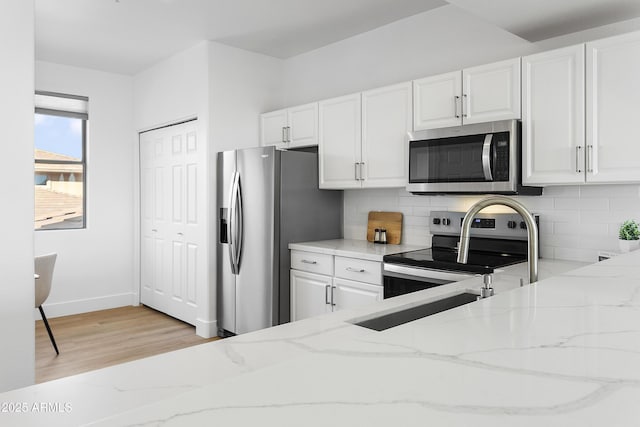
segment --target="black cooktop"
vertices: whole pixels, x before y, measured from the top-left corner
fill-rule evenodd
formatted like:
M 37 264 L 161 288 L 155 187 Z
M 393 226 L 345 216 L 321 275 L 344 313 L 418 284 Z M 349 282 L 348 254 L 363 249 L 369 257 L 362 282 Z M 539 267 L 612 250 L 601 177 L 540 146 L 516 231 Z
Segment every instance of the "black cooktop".
M 495 268 L 503 267 L 521 262 L 526 260 L 526 255 L 520 254 L 479 251 L 469 251 L 468 264 L 463 264 L 457 263 L 457 250 L 450 248 L 440 248 L 434 247 L 428 249 L 406 252 L 384 256 L 382 260 L 386 263 L 407 265 L 419 267 L 451 271 L 457 271 L 484 274 L 493 272 Z

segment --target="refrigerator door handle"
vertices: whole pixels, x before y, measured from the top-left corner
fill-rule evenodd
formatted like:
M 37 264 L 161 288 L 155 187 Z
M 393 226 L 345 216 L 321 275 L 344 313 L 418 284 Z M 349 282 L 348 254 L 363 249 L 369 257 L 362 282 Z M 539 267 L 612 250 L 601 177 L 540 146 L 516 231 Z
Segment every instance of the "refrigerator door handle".
M 237 233 L 237 225 L 236 221 L 237 213 L 236 206 L 237 208 L 237 193 L 236 189 L 238 178 L 238 173 L 234 171 L 230 191 L 229 214 L 227 225 L 228 227 L 228 242 L 229 256 L 231 267 L 231 273 L 237 276 L 238 272 L 236 257 Z
M 242 199 L 242 191 L 241 178 L 240 174 L 236 172 L 237 174 L 236 192 L 237 214 L 236 254 L 235 259 L 236 269 L 239 273 L 242 255 L 244 235 L 243 228 L 243 222 L 244 216 Z

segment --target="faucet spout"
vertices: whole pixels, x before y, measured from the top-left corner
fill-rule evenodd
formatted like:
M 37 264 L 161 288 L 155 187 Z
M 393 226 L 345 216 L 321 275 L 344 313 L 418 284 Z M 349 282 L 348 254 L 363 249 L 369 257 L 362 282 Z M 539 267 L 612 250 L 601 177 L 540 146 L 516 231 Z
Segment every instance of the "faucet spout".
M 533 215 L 528 211 L 524 205 L 510 198 L 502 196 L 492 196 L 479 201 L 470 207 L 464 218 L 462 223 L 457 262 L 465 264 L 467 263 L 471 229 L 471 225 L 475 216 L 483 209 L 489 206 L 500 205 L 506 206 L 511 208 L 521 215 L 527 226 L 528 238 L 528 255 L 529 277 L 529 283 L 535 283 L 538 279 L 538 229 Z

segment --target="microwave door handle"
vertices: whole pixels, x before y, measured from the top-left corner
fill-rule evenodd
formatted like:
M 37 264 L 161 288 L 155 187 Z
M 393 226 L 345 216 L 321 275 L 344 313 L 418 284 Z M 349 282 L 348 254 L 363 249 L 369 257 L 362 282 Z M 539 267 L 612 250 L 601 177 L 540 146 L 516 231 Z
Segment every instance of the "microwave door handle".
M 492 140 L 493 134 L 486 134 L 484 140 L 482 152 L 482 163 L 485 181 L 493 181 L 491 166 L 491 152 Z

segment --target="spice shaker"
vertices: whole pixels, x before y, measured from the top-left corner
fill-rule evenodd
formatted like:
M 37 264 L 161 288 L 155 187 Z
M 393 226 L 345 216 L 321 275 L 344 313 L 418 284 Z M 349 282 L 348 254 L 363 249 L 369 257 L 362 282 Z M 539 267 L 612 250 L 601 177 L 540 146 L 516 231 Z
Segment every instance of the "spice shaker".
M 387 242 L 387 231 L 385 228 L 381 228 L 383 229 L 380 229 L 380 236 L 379 243 L 386 244 Z

